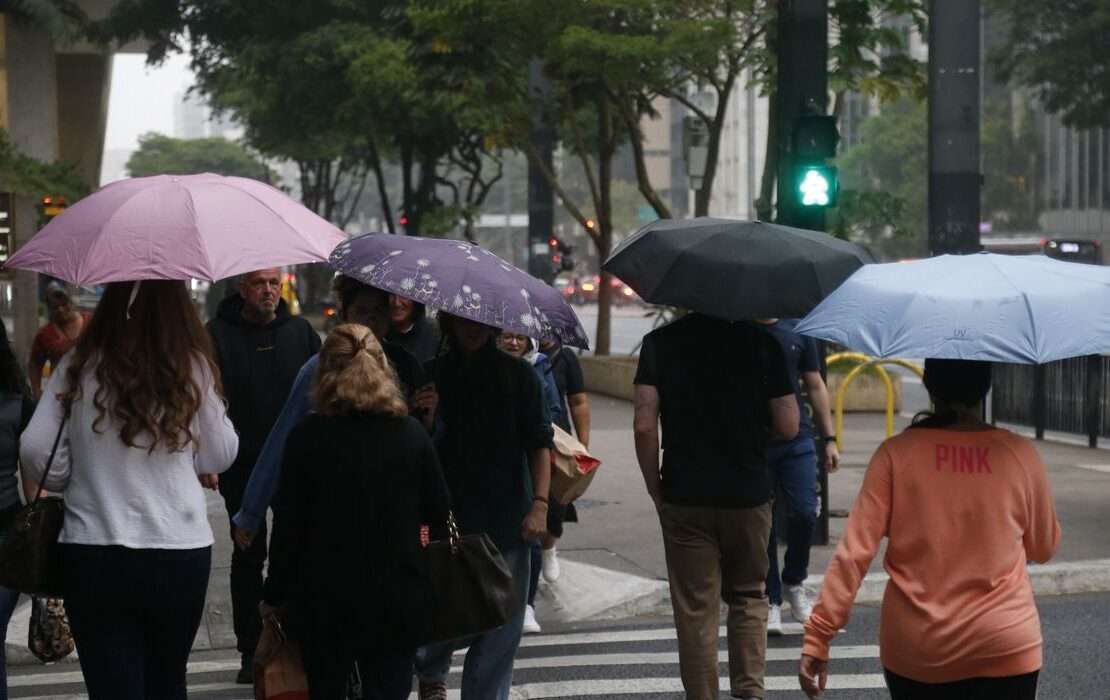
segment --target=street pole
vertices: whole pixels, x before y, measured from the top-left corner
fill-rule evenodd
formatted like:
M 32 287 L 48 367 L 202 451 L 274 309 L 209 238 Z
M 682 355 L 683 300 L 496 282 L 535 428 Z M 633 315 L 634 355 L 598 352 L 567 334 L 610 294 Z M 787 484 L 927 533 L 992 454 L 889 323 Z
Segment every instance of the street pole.
M 825 231 L 825 207 L 802 207 L 792 179 L 795 162 L 792 145 L 792 138 L 798 118 L 807 113 L 825 114 L 827 107 L 828 75 L 828 4 L 826 0 L 779 0 L 777 50 L 778 73 L 776 86 L 778 105 L 776 125 L 778 137 L 777 204 L 776 222 L 787 225 L 818 231 Z M 821 507 L 813 538 L 815 544 L 824 545 L 829 543 L 829 500 L 827 471 L 823 468 L 818 470 L 818 491 Z M 821 373 L 825 377 L 824 350 L 822 346 Z M 786 528 L 776 528 L 785 534 Z M 823 445 L 818 454 L 823 456 Z
M 980 0 L 930 0 L 929 33 L 928 120 L 929 135 L 928 240 L 930 255 L 978 252 L 981 248 L 979 235 L 981 174 L 980 169 Z
M 554 193 L 540 167 L 529 158 L 528 173 L 528 271 L 534 276 L 549 284 L 554 281 L 555 271 L 551 261 L 549 241 L 554 231 Z M 544 74 L 542 61 L 534 58 L 529 65 L 529 92 L 533 103 L 529 137 L 533 148 L 550 172 L 554 172 L 553 161 L 555 134 L 547 111 L 551 101 L 552 89 L 550 82 Z

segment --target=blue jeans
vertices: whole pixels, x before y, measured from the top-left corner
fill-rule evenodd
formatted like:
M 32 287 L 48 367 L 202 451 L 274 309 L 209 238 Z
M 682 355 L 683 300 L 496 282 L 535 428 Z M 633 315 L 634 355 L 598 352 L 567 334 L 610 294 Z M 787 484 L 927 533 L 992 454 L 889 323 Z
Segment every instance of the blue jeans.
M 20 593 L 0 586 L 0 700 L 8 700 L 7 687 L 5 641 L 8 624 L 19 598 Z
M 514 659 L 521 639 L 525 602 L 527 596 L 531 565 L 531 546 L 523 545 L 501 552 L 512 575 L 517 603 L 516 613 L 506 625 L 469 639 L 427 646 L 418 650 L 416 666 L 420 680 L 426 682 L 445 681 L 449 673 L 453 650 L 469 646 L 465 660 L 462 681 L 462 700 L 507 700 L 510 692 Z
M 768 547 L 769 566 L 766 581 L 767 594 L 771 605 L 782 605 L 782 584 L 789 586 L 802 584 L 806 579 L 813 533 L 817 517 L 818 500 L 816 488 L 817 472 L 817 457 L 813 439 L 807 435 L 789 442 L 769 446 L 766 453 L 770 472 L 776 493 L 782 495 L 782 500 L 776 498 L 774 505 L 775 512 L 785 505 L 787 527 L 784 563 L 780 576 L 775 525 L 777 518 L 773 517 Z

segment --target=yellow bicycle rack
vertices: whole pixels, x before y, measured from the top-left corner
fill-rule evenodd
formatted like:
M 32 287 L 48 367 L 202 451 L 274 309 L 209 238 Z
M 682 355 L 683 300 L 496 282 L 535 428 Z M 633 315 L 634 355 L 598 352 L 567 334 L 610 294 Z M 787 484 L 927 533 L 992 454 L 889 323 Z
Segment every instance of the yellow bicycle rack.
M 883 365 L 896 365 L 908 369 L 923 379 L 923 372 L 921 368 L 905 360 L 897 359 L 877 359 L 862 353 L 843 352 L 830 355 L 826 360 L 826 365 L 830 366 L 843 362 L 856 362 L 857 364 L 847 375 L 838 389 L 835 401 L 835 435 L 838 448 L 842 447 L 844 402 L 847 389 L 860 373 L 872 369 L 876 370 L 884 384 L 886 392 L 886 433 L 888 438 L 894 434 L 894 393 L 893 384 L 888 373 Z

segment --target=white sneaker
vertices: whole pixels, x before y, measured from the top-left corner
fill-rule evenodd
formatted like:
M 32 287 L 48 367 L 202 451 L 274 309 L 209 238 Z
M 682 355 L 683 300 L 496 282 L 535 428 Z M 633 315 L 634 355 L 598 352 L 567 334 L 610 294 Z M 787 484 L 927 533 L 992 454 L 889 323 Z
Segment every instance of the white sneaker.
M 523 634 L 537 634 L 541 632 L 541 628 L 536 619 L 534 607 L 529 604 L 526 609 L 523 626 Z
M 812 604 L 810 601 L 803 585 L 785 586 L 784 596 L 785 602 L 789 603 L 792 617 L 798 622 L 803 624 L 807 622 L 812 612 Z
M 781 617 L 781 606 L 772 604 L 768 607 L 767 636 L 783 636 L 783 631 Z
M 557 555 L 557 549 L 553 547 L 550 549 L 544 549 L 542 553 L 542 573 L 544 580 L 548 583 L 553 583 L 560 577 L 560 567 Z

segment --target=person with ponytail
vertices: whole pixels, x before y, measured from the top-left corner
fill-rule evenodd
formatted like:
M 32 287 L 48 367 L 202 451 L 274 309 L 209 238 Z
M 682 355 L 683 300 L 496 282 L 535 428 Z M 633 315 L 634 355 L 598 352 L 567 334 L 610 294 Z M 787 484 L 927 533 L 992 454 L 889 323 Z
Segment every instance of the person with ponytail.
M 880 627 L 880 655 L 892 700 L 966 698 L 1005 698 L 1009 700 L 1035 700 L 1042 655 L 1042 635 L 1026 563 L 1049 561 L 1059 545 L 1061 531 L 1044 465 L 1031 441 L 983 422 L 983 402 L 991 386 L 991 364 L 960 360 L 927 359 L 924 382 L 936 410 L 918 416 L 907 430 L 883 443 L 873 457 L 806 629 L 798 681 L 809 698 L 820 697 L 826 685 L 830 642 L 847 623 L 855 595 L 884 536 L 888 539 L 884 566 L 890 577 L 883 599 Z
M 312 411 L 290 433 L 284 451 L 264 598 L 265 612 L 285 606 L 290 625 L 302 643 L 310 695 L 315 700 L 342 700 L 350 672 L 356 660 L 364 685 L 375 700 L 402 700 L 409 696 L 414 656 L 427 610 L 427 569 L 421 553 L 421 525 L 430 524 L 436 537 L 443 537 L 451 503 L 435 448 L 425 427 L 410 413 L 391 364 L 375 334 L 363 325 L 343 324 L 334 329 L 322 346 L 312 394 Z

